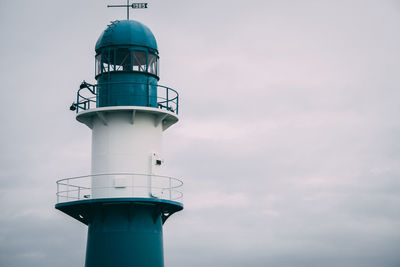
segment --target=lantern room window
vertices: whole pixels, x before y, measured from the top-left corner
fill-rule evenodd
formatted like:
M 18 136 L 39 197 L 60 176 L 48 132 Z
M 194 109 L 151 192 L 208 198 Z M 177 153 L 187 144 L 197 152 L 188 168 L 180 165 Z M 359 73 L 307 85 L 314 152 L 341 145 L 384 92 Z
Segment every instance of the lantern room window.
M 115 71 L 131 71 L 132 69 L 132 64 L 130 54 L 131 52 L 129 48 L 117 48 L 119 49 L 112 50 L 110 51 L 114 51 L 116 54 L 112 63 L 116 64 L 115 65 Z
M 134 51 L 136 50 L 132 51 L 133 66 L 133 70 L 135 71 L 146 72 L 146 52 L 142 51 Z
M 134 49 L 127 47 L 123 48 L 115 48 L 103 49 L 100 54 L 96 55 L 95 70 L 96 76 L 104 73 L 113 72 L 117 72 L 121 71 L 126 72 L 143 72 L 152 74 L 158 76 L 159 74 L 158 72 L 159 68 L 158 64 L 159 59 L 157 55 L 143 50 Z
M 148 63 L 148 72 L 156 75 L 157 77 L 158 75 L 158 57 L 154 54 L 149 54 Z

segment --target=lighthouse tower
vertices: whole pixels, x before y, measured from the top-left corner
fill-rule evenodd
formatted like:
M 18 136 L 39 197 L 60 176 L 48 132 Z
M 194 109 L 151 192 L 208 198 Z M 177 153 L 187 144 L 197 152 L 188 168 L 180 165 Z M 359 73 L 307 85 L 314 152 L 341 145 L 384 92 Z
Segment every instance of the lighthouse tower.
M 148 27 L 139 22 L 130 19 L 111 22 L 100 36 L 95 47 L 95 85 L 83 81 L 77 93 L 77 98 L 70 108 L 76 112 L 77 121 L 88 126 L 92 133 L 92 148 L 91 175 L 68 178 L 57 181 L 57 201 L 56 208 L 88 226 L 88 234 L 85 267 L 164 267 L 162 227 L 170 215 L 183 209 L 181 187 L 182 183 L 179 179 L 167 176 L 163 172 L 164 160 L 162 150 L 162 133 L 178 121 L 179 104 L 177 91 L 159 84 L 159 56 L 156 39 Z

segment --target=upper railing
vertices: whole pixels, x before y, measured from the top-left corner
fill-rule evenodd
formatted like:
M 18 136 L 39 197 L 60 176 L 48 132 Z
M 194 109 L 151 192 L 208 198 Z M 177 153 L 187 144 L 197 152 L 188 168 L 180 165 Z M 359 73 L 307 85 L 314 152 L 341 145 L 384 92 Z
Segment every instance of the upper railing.
M 77 98 L 76 102 L 71 105 L 70 109 L 78 113 L 81 111 L 88 110 L 96 107 L 98 92 L 97 87 L 107 85 L 118 85 L 147 86 L 148 88 L 153 87 L 157 88 L 157 108 L 170 111 L 178 115 L 179 107 L 179 95 L 177 91 L 171 88 L 164 86 L 155 84 L 151 84 L 132 82 L 112 82 L 97 84 L 93 85 L 83 81 L 77 93 Z M 144 96 L 142 95 L 134 95 L 137 96 Z
M 176 201 L 180 202 L 183 196 L 181 189 L 184 182 L 176 178 L 165 176 L 141 174 L 123 173 L 113 173 L 111 174 L 101 174 L 82 176 L 62 179 L 57 181 L 57 203 L 81 200 L 95 199 L 100 198 L 150 198 Z

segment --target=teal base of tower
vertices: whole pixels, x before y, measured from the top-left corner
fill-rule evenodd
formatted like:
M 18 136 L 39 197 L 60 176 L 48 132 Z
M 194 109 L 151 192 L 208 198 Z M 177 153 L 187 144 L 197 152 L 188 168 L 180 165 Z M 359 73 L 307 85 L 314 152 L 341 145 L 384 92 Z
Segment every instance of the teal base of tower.
M 83 223 L 88 225 L 88 238 L 87 243 L 85 267 L 164 267 L 163 249 L 162 225 L 172 214 L 183 209 L 183 205 L 178 202 L 149 198 L 114 198 L 112 199 L 99 199 L 85 200 L 61 203 L 57 204 L 56 208 Z

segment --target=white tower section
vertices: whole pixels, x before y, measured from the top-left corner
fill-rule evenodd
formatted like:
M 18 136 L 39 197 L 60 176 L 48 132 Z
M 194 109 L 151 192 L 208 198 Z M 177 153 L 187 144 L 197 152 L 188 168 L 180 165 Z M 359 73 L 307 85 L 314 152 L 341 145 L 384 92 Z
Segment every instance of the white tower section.
M 84 123 L 92 129 L 92 198 L 154 197 L 158 194 L 163 194 L 162 190 L 165 179 L 156 179 L 163 175 L 162 138 L 163 131 L 178 121 L 177 115 L 169 111 L 148 107 L 119 106 L 121 107 L 105 107 L 92 109 L 78 113 L 77 120 Z

